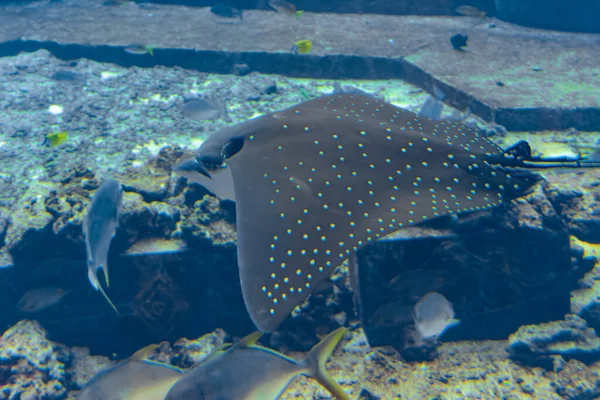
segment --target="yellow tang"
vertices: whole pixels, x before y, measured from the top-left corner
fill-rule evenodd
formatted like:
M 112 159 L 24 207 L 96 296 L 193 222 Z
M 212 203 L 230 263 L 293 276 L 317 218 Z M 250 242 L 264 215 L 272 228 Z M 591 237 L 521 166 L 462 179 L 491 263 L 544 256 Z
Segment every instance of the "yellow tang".
M 65 131 L 61 132 L 56 132 L 46 135 L 43 145 L 45 145 L 51 147 L 55 147 L 66 141 L 68 137 L 68 133 Z
M 312 49 L 312 41 L 310 40 L 302 40 L 295 42 L 291 50 L 292 53 L 297 54 L 305 54 L 309 53 Z

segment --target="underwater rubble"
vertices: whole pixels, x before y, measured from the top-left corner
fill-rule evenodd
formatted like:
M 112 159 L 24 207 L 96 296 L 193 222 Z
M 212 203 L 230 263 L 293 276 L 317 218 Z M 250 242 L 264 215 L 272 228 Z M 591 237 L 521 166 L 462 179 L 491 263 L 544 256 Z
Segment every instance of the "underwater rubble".
M 319 13 L 305 12 L 300 19 L 291 21 L 288 16 L 265 9 L 244 11 L 244 20 L 234 24 L 224 24 L 205 7 L 125 2 L 119 7 L 103 7 L 101 2 L 90 0 L 65 0 L 60 2 L 49 2 L 24 10 L 18 5 L 6 5 L 0 14 L 0 55 L 15 55 L 22 51 L 49 50 L 56 56 L 67 61 L 84 58 L 131 67 L 177 66 L 194 70 L 226 74 L 252 71 L 269 74 L 291 75 L 304 78 L 355 79 L 373 78 L 400 79 L 410 82 L 433 94 L 435 84 L 447 93 L 446 103 L 463 111 L 467 109 L 487 121 L 494 121 L 510 130 L 527 130 L 533 123 L 540 129 L 567 129 L 571 127 L 587 131 L 595 131 L 600 112 L 596 71 L 598 43 L 594 35 L 537 30 L 512 24 L 493 17 L 463 17 L 440 15 L 435 16 Z M 504 17 L 510 21 L 518 19 L 523 11 L 530 21 L 530 3 L 540 4 L 540 18 L 546 14 L 563 16 L 563 9 L 590 17 L 589 32 L 598 31 L 595 0 L 579 0 L 577 7 L 543 7 L 543 0 L 527 0 L 528 7 L 518 7 L 513 0 L 498 1 Z M 300 38 L 319 38 L 310 54 L 294 55 L 289 49 Z M 471 38 L 467 52 L 455 50 L 448 40 L 459 32 Z M 152 44 L 153 54 L 131 54 L 125 50 L 133 43 Z M 407 8 L 429 2 L 408 1 Z M 453 2 L 446 0 L 445 15 Z M 551 21 L 564 21 L 550 16 Z M 376 1 L 380 6 L 389 2 Z
M 562 359 L 558 354 L 550 369 L 534 366 L 526 366 L 510 358 L 505 348 L 511 345 L 508 341 L 480 341 L 443 343 L 439 349 L 440 356 L 433 361 L 407 363 L 392 347 L 369 348 L 361 328 L 348 333 L 327 364 L 327 368 L 335 379 L 352 398 L 390 399 L 399 398 L 411 400 L 441 398 L 453 399 L 466 398 L 495 398 L 516 399 L 529 398 L 552 399 L 593 399 L 600 395 L 600 384 L 597 377 L 600 372 L 599 361 L 587 364 L 575 359 Z M 24 400 L 75 399 L 79 390 L 97 373 L 116 364 L 118 360 L 91 354 L 84 348 L 75 347 L 70 349 L 48 340 L 46 331 L 33 321 L 23 321 L 7 330 L 0 340 L 1 383 L 0 398 L 5 399 L 19 398 Z M 180 339 L 171 344 L 164 342 L 148 355 L 149 360 L 165 363 L 185 369 L 207 357 L 230 337 L 223 331 L 217 330 L 196 339 Z M 330 398 L 326 391 L 312 379 L 302 377 L 292 382 L 282 396 L 281 400 L 299 398 Z M 572 322 L 555 322 L 537 329 L 539 334 L 546 335 L 545 327 L 549 328 L 548 338 L 561 330 L 550 326 L 569 326 Z M 564 347 L 576 352 L 579 345 L 577 341 L 562 341 Z M 287 353 L 298 360 L 303 356 L 300 352 Z
M 49 341 L 46 337 L 46 332 L 37 322 L 25 320 L 6 330 L 0 340 L 0 367 L 2 380 L 0 384 L 1 389 L 0 396 L 4 399 L 15 399 L 30 400 L 55 398 L 56 399 L 65 398 L 68 390 L 69 375 L 67 370 L 72 358 L 71 352 L 65 346 Z
M 511 358 L 526 363 L 543 366 L 549 362 L 553 369 L 558 369 L 557 363 L 564 363 L 565 360 L 576 359 L 583 362 L 594 362 L 600 358 L 600 340 L 593 329 L 588 327 L 586 321 L 575 315 L 570 314 L 565 316 L 564 320 L 548 322 L 537 325 L 526 325 L 521 327 L 513 334 L 509 335 L 509 344 L 507 348 Z

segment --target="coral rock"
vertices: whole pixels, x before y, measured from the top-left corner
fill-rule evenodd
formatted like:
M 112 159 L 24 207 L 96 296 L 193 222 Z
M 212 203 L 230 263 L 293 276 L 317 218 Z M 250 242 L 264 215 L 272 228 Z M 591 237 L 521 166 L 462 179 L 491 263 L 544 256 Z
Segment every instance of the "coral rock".
M 27 400 L 40 399 L 65 399 L 67 394 L 67 381 L 68 377 L 64 367 L 71 361 L 71 353 L 67 348 L 47 340 L 45 331 L 36 321 L 21 321 L 6 331 L 0 341 L 0 383 L 2 390 L 0 394 L 2 398 Z
M 596 335 L 593 329 L 588 327 L 585 320 L 575 315 L 567 315 L 563 321 L 557 321 L 535 325 L 527 325 L 522 327 L 515 333 L 509 337 L 509 344 L 507 348 L 512 358 L 535 364 L 543 364 L 544 360 L 552 359 L 552 356 L 560 355 L 566 359 L 578 359 L 585 362 L 596 360 L 600 357 L 600 339 Z

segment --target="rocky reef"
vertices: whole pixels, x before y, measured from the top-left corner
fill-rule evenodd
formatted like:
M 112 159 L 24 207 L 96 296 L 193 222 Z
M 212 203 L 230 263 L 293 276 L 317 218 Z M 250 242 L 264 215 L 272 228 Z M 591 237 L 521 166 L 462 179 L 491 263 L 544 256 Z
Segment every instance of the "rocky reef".
M 432 361 L 418 362 L 407 362 L 391 347 L 370 348 L 361 328 L 348 333 L 327 364 L 327 368 L 335 379 L 352 398 L 369 399 L 385 399 L 400 398 L 412 400 L 427 398 L 503 398 L 510 399 L 533 398 L 593 399 L 600 395 L 600 386 L 596 377 L 600 371 L 600 362 L 583 363 L 575 358 L 566 359 L 558 358 L 550 369 L 526 365 L 512 359 L 505 349 L 528 341 L 527 328 L 509 341 L 480 341 L 444 343 L 438 349 L 439 357 Z M 78 347 L 68 348 L 48 340 L 46 331 L 33 321 L 23 321 L 6 331 L 0 340 L 2 388 L 0 394 L 1 399 L 75 399 L 78 392 L 94 375 L 118 362 L 103 356 L 90 355 L 87 349 Z M 224 331 L 218 330 L 196 339 L 179 339 L 173 343 L 163 342 L 147 358 L 185 368 L 202 361 L 230 337 Z M 312 379 L 301 377 L 293 382 L 283 395 L 282 400 L 300 398 L 330 398 L 328 393 Z M 548 324 L 535 329 L 538 335 L 548 337 L 564 327 L 580 324 L 570 317 L 567 321 Z M 576 349 L 582 342 L 562 338 L 562 348 Z M 305 354 L 293 352 L 289 356 L 300 360 Z
M 588 256 L 572 242 L 570 234 L 584 235 L 569 222 L 566 202 L 560 202 L 560 196 L 568 196 L 572 191 L 570 187 L 554 183 L 553 178 L 548 176 L 548 181 L 542 182 L 527 195 L 512 202 L 502 209 L 469 215 L 452 222 L 453 238 L 425 236 L 420 239 L 379 242 L 360 250 L 358 254 L 360 292 L 361 321 L 372 345 L 390 344 L 402 349 L 411 345 L 410 330 L 414 331 L 411 307 L 426 293 L 434 291 L 440 292 L 453 302 L 462 322 L 451 328 L 444 336 L 444 340 L 471 340 L 504 339 L 524 324 L 532 324 L 561 319 L 571 311 L 571 291 L 579 286 L 579 280 L 594 269 L 594 258 Z M 583 209 L 580 204 L 595 196 L 594 192 L 584 194 L 580 191 L 578 201 L 572 201 L 572 207 Z M 581 218 L 593 222 L 593 216 L 588 214 Z
M 565 316 L 564 320 L 550 322 L 537 325 L 528 325 L 520 327 L 515 333 L 509 336 L 509 345 L 507 349 L 512 358 L 521 362 L 547 366 L 550 361 L 554 370 L 560 370 L 565 360 L 576 359 L 583 362 L 592 363 L 600 359 L 600 340 L 593 329 L 588 327 L 586 321 L 575 315 L 570 314 Z
M 72 361 L 72 355 L 70 350 L 64 346 L 50 341 L 46 337 L 46 331 L 35 321 L 22 321 L 4 332 L 0 340 L 0 376 L 1 398 L 8 399 L 34 400 L 41 399 L 60 399 L 66 397 L 69 385 L 69 375 L 67 370 Z

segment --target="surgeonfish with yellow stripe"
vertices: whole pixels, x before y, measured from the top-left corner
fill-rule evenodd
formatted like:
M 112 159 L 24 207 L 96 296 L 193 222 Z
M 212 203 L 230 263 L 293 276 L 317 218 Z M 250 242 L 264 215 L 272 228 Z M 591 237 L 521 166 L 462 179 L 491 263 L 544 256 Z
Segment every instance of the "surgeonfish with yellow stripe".
M 300 40 L 296 42 L 295 42 L 290 51 L 294 54 L 307 54 L 311 52 L 313 45 L 311 40 Z
M 530 157 L 506 152 L 472 128 L 453 121 L 426 118 L 372 97 L 355 94 L 335 94 L 307 101 L 282 111 L 274 112 L 221 130 L 202 143 L 194 160 L 185 163 L 185 173 L 214 192 L 236 201 L 239 270 L 242 290 L 247 309 L 256 326 L 263 332 L 273 331 L 300 304 L 354 251 L 395 231 L 445 216 L 489 209 L 521 195 L 542 178 L 526 168 L 553 167 L 556 163 L 540 163 Z M 578 162 L 567 166 L 585 166 Z
M 166 396 L 164 400 L 277 400 L 295 377 L 301 374 L 311 376 L 327 389 L 337 400 L 348 400 L 349 398 L 342 388 L 332 379 L 325 367 L 325 363 L 346 332 L 347 328 L 338 328 L 316 345 L 302 361 L 297 361 L 275 351 L 256 344 L 262 335 L 258 331 L 246 337 L 228 349 L 217 352 L 187 372 L 175 383 Z

